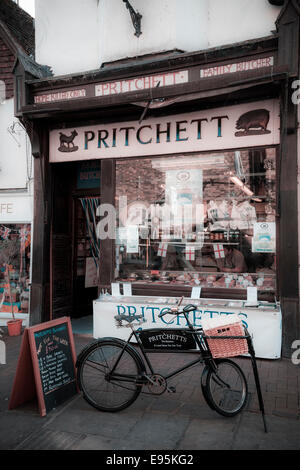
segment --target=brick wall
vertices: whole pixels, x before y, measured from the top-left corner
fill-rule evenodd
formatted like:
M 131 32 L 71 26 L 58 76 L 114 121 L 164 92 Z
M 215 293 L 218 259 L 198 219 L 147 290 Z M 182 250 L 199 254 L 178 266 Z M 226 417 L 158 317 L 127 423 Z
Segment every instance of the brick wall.
M 15 60 L 15 56 L 0 37 L 0 80 L 4 81 L 6 88 L 6 99 L 9 99 L 13 97 L 13 76 L 12 71 Z

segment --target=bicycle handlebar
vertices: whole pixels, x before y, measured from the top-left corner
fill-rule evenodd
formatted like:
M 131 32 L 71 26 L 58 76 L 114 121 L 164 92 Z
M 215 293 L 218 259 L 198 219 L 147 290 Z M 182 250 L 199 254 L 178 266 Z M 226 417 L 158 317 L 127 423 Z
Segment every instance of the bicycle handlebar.
M 185 313 L 196 310 L 197 307 L 191 304 L 186 305 L 180 312 L 179 307 L 182 302 L 183 298 L 183 297 L 181 297 L 178 304 L 175 306 L 161 312 L 158 316 L 160 318 L 161 318 L 165 315 L 169 314 L 178 315 L 184 313 Z

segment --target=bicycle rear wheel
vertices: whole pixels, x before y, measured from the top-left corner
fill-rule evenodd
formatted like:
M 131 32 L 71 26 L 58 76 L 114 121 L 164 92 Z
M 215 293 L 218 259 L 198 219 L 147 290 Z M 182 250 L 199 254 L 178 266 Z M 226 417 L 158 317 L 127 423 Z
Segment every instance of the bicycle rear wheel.
M 120 355 L 124 346 L 123 341 L 107 340 L 98 340 L 82 351 L 78 359 L 78 372 L 77 376 L 79 388 L 82 390 L 84 399 L 95 408 L 99 410 L 113 412 L 122 410 L 132 404 L 136 399 L 141 391 L 141 385 L 138 384 L 138 378 L 141 374 L 143 370 L 143 364 L 138 354 L 131 346 L 127 345 L 112 375 L 110 376 L 111 371 Z
M 216 372 L 209 368 L 206 376 L 205 393 L 205 397 L 215 411 L 224 416 L 228 417 L 232 417 L 238 414 L 245 406 L 247 402 L 248 392 L 247 382 L 244 374 L 240 367 L 235 363 L 228 359 L 219 359 L 215 360 L 217 368 Z

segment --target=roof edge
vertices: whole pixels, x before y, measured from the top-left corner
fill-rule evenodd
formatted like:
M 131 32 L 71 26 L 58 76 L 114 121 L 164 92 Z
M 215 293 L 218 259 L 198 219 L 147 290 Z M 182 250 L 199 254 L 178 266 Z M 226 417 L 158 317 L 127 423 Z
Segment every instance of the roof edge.
M 165 63 L 167 67 L 183 67 L 192 66 L 199 60 L 204 57 L 210 57 L 212 62 L 220 59 L 221 54 L 231 50 L 237 50 L 244 46 L 250 55 L 250 50 L 257 45 L 270 42 L 270 48 L 272 42 L 278 40 L 277 32 L 271 35 L 249 40 L 206 49 L 197 51 L 180 53 L 174 52 L 166 56 L 160 57 L 160 54 L 155 57 L 149 58 L 149 53 L 146 60 L 143 56 L 137 57 L 128 60 L 128 62 L 121 64 L 117 60 L 115 67 L 111 62 L 108 67 L 103 66 L 97 69 L 78 73 L 72 73 L 64 75 L 52 75 L 50 79 L 28 80 L 27 84 L 35 86 L 42 86 L 47 84 L 52 85 L 64 84 L 73 80 L 86 80 L 104 79 L 108 78 L 113 74 L 118 72 L 122 74 L 126 72 L 131 73 L 137 73 L 145 67 L 155 64 L 163 67 Z

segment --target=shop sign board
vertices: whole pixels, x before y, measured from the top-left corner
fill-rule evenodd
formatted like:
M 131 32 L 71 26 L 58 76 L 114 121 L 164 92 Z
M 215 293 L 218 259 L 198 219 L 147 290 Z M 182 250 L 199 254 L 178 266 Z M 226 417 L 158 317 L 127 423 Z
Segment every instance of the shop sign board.
M 11 195 L 7 194 L 0 197 L 0 223 L 28 223 L 32 221 L 33 213 L 33 201 L 31 196 L 25 195 Z
M 193 300 L 189 299 L 189 303 L 197 304 L 197 310 L 189 313 L 189 319 L 194 327 L 201 327 L 201 321 L 205 318 L 215 318 L 219 316 L 238 314 L 244 324 L 247 328 L 253 340 L 256 357 L 260 358 L 273 359 L 281 358 L 281 339 L 282 335 L 281 326 L 281 310 L 275 306 L 265 305 L 254 307 L 237 306 L 243 302 L 237 302 L 235 307 L 235 301 L 227 302 L 227 306 L 222 306 L 215 301 L 211 300 L 211 304 L 207 305 L 201 305 L 201 300 Z M 93 334 L 94 338 L 107 337 L 117 337 L 126 340 L 129 334 L 129 328 L 118 328 L 113 317 L 120 314 L 131 315 L 142 315 L 146 322 L 139 326 L 144 330 L 156 328 L 171 329 L 182 328 L 186 327 L 186 321 L 183 315 L 174 316 L 168 314 L 161 318 L 157 317 L 161 312 L 172 306 L 167 304 L 167 299 L 152 297 L 151 301 L 149 297 L 141 297 L 137 296 L 123 298 L 111 297 L 111 300 L 94 300 L 94 327 Z
M 100 81 L 97 83 L 89 83 L 79 86 L 67 86 L 53 90 L 49 90 L 39 92 L 34 95 L 34 104 L 42 105 L 60 102 L 83 101 L 88 99 L 108 97 L 130 93 L 137 93 L 153 89 L 159 87 L 170 87 L 193 82 L 214 77 L 224 77 L 224 75 L 260 71 L 263 75 L 264 71 L 276 66 L 276 59 L 275 55 L 269 55 L 266 53 L 261 55 L 249 57 L 232 62 L 207 64 L 206 66 L 195 66 L 182 70 L 174 70 L 154 74 L 133 76 L 124 78 L 118 80 Z
M 37 397 L 40 415 L 44 416 L 50 411 L 77 393 L 75 361 L 76 363 L 76 356 L 73 336 L 70 319 L 66 317 L 61 318 L 37 325 L 33 327 L 25 329 L 22 340 L 21 349 L 14 382 L 9 404 L 9 409 L 13 409 Z
M 213 66 L 214 67 L 207 67 L 200 70 L 200 77 L 203 78 L 215 77 L 233 73 L 248 71 L 256 70 L 261 68 L 270 67 L 274 66 L 274 56 L 267 57 L 262 57 L 244 61 L 240 61 L 235 63 L 231 63 Z
M 128 122 L 103 124 L 50 131 L 50 162 L 82 161 L 92 159 L 117 158 L 140 156 L 171 154 L 175 153 L 204 151 L 278 144 L 280 140 L 279 130 L 280 126 L 279 117 L 279 105 L 278 100 L 267 100 L 258 102 L 249 103 L 210 110 L 203 110 L 196 112 L 148 119 L 141 123 L 134 121 Z
M 109 82 L 102 83 L 95 86 L 95 96 L 109 96 L 128 92 L 144 90 L 157 87 L 162 87 L 176 85 L 184 83 L 187 83 L 189 78 L 187 69 L 183 71 L 178 71 L 149 76 L 129 78 L 124 80 Z
M 36 104 L 53 103 L 51 102 L 67 101 L 81 98 L 85 98 L 87 94 L 86 89 L 73 89 L 75 90 L 70 90 L 60 91 L 49 93 L 34 96 L 34 103 Z

